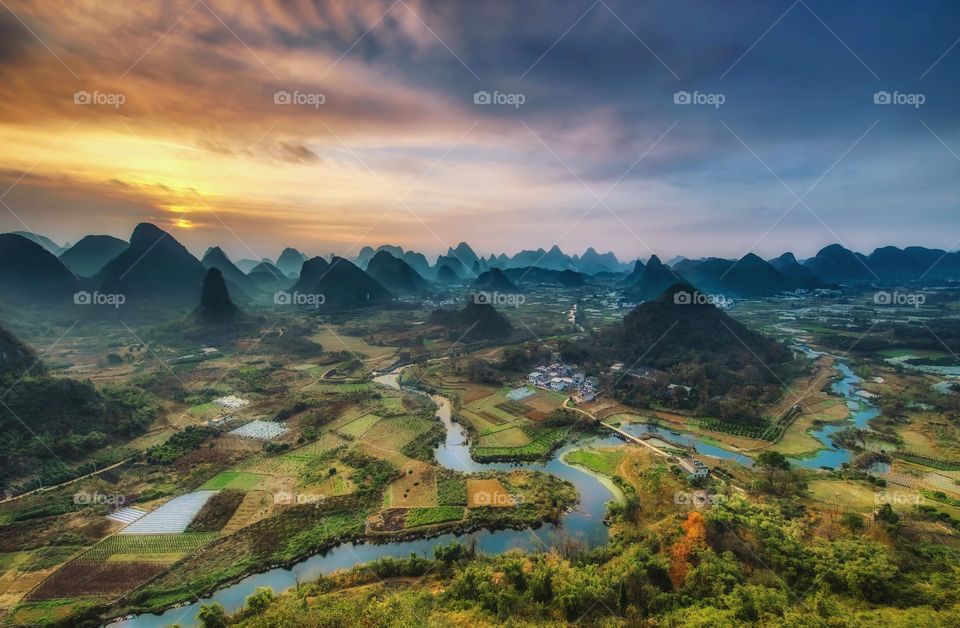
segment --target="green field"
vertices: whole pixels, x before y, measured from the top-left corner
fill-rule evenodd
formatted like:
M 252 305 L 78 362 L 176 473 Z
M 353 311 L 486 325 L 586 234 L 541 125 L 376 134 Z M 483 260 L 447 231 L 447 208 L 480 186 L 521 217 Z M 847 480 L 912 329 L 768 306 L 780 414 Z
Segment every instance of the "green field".
M 539 432 L 529 444 L 516 447 L 496 447 L 478 446 L 473 449 L 472 453 L 475 460 L 480 461 L 511 460 L 536 460 L 544 457 L 554 448 L 563 442 L 568 431 L 564 429 L 553 429 Z
M 246 491 L 254 489 L 265 477 L 261 475 L 250 473 L 235 471 L 225 471 L 213 477 L 200 487 L 200 490 L 219 490 L 228 488 Z
M 565 459 L 569 463 L 582 466 L 596 472 L 612 477 L 616 475 L 617 469 L 624 455 L 623 449 L 617 448 L 615 449 L 581 449 L 573 451 L 566 455 Z
M 405 525 L 406 528 L 437 524 L 452 521 L 458 521 L 462 519 L 464 515 L 464 508 L 461 506 L 439 506 L 431 508 L 418 508 L 410 509 L 407 513 Z
M 373 414 L 367 414 L 341 427 L 336 430 L 341 434 L 355 439 L 359 438 L 378 422 L 382 419 L 380 416 Z
M 437 500 L 440 505 L 455 505 L 462 506 L 467 504 L 467 492 L 465 479 L 461 476 L 445 470 L 437 474 Z
M 203 419 L 213 419 L 220 415 L 225 410 L 216 403 L 208 402 L 191 407 L 186 411 L 191 415 Z
M 182 556 L 192 552 L 214 539 L 218 535 L 214 531 L 203 533 L 157 534 L 121 534 L 110 536 L 75 559 L 80 562 L 131 561 L 144 560 L 173 561 Z

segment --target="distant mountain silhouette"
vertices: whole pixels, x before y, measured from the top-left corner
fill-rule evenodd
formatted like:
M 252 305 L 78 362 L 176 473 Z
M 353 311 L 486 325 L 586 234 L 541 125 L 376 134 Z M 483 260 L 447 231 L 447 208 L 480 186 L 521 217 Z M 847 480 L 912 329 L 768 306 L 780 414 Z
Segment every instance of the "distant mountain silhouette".
M 234 322 L 241 313 L 231 299 L 223 275 L 219 269 L 212 267 L 207 270 L 202 284 L 200 304 L 193 314 L 194 318 L 203 325 L 222 325 Z
M 262 260 L 256 260 L 245 258 L 236 261 L 235 263 L 236 267 L 246 274 L 247 274 L 255 267 L 260 264 Z
M 448 255 L 438 257 L 437 261 L 434 267 L 436 272 L 439 272 L 440 267 L 447 266 L 451 268 L 457 276 L 458 278 L 463 279 L 475 277 L 470 267 L 466 266 L 458 257 Z
M 804 265 L 820 280 L 830 283 L 867 283 L 877 280 L 865 258 L 861 254 L 855 253 L 837 244 L 832 244 L 820 250 L 815 257 L 806 260 Z
M 448 249 L 447 256 L 449 258 L 457 258 L 465 267 L 472 269 L 479 259 L 478 257 L 471 247 L 465 242 L 460 242 L 456 247 Z
M 134 229 L 128 248 L 104 266 L 94 279 L 102 292 L 124 294 L 127 305 L 146 304 L 180 306 L 194 303 L 206 272 L 203 264 L 192 255 L 173 236 L 149 223 L 141 223 Z
M 752 253 L 749 253 L 738 261 L 715 258 L 697 261 L 687 260 L 678 264 L 675 269 L 688 282 L 705 292 L 731 297 L 750 297 L 767 296 L 804 287 L 815 287 L 817 283 L 815 279 L 807 283 L 789 277 L 764 260 Z
M 366 273 L 396 295 L 424 295 L 429 292 L 429 283 L 404 261 L 394 256 L 387 251 L 383 250 L 376 253 L 367 265 Z
M 435 274 L 435 282 L 443 284 L 459 283 L 461 280 L 455 270 L 448 264 L 442 264 L 437 267 Z
M 422 277 L 425 279 L 430 279 L 434 274 L 427 259 L 422 253 L 412 251 L 408 251 L 403 254 L 401 259 L 405 262 Z
M 557 271 L 535 267 L 526 267 L 522 268 L 512 268 L 503 271 L 504 275 L 516 285 L 533 283 L 558 285 L 568 287 L 578 287 L 586 284 L 587 280 L 583 274 L 572 270 Z
M 92 277 L 104 267 L 108 262 L 116 257 L 128 247 L 127 242 L 109 235 L 86 235 L 74 245 L 59 255 L 59 260 L 77 275 L 85 277 Z
M 769 264 L 788 277 L 799 283 L 812 286 L 818 283 L 816 276 L 809 269 L 798 262 L 793 253 L 787 252 L 776 258 L 769 260 Z
M 471 296 L 462 310 L 436 310 L 430 315 L 429 323 L 444 327 L 450 337 L 458 339 L 473 340 L 508 337 L 512 332 L 512 325 L 506 317 L 497 311 L 495 307 L 487 303 L 482 303 L 477 299 Z
M 277 259 L 275 266 L 287 276 L 294 275 L 299 275 L 302 264 L 307 258 L 304 254 L 292 247 L 288 247 L 283 250 L 281 254 Z
M 70 246 L 62 246 L 57 244 L 49 238 L 45 236 L 27 231 L 14 231 L 13 234 L 18 235 L 38 244 L 51 253 L 56 256 L 58 256 L 68 249 Z
M 625 292 L 629 298 L 641 301 L 645 301 L 657 298 L 669 287 L 682 281 L 678 275 L 662 263 L 657 255 L 653 255 L 644 267 L 639 280 L 627 288 Z
M 220 271 L 225 281 L 241 290 L 248 290 L 254 287 L 252 283 L 245 273 L 239 269 L 219 247 L 212 247 L 207 250 L 201 262 L 206 269 L 215 268 Z
M 518 291 L 517 287 L 499 268 L 495 268 L 481 274 L 471 286 L 476 290 L 482 290 L 491 292 L 495 291 L 497 292 L 514 293 Z
M 518 253 L 501 264 L 505 268 L 510 268 L 534 266 L 547 269 L 558 270 L 575 269 L 570 257 L 562 252 L 558 246 L 554 244 L 548 252 L 541 248 L 536 250 L 525 250 Z
M 351 308 L 372 305 L 389 298 L 391 294 L 385 287 L 347 259 L 334 256 L 329 263 L 321 257 L 315 257 L 305 261 L 299 279 L 290 291 L 311 295 L 324 295 L 324 308 L 335 309 Z
M 895 280 L 917 280 L 931 278 L 946 278 L 955 279 L 960 278 L 960 252 L 949 252 L 939 249 L 930 249 L 922 247 L 908 247 L 904 249 L 890 246 L 876 249 L 865 260 L 868 267 L 882 279 Z
M 600 255 L 593 247 L 589 247 L 581 257 L 574 256 L 571 260 L 577 271 L 590 275 L 602 272 L 620 272 L 625 270 L 625 265 L 620 262 L 612 252 L 608 252 Z
M 265 260 L 255 265 L 247 275 L 247 279 L 259 289 L 265 291 L 271 291 L 286 288 L 293 281 L 271 262 Z
M 637 283 L 641 280 L 645 266 L 643 262 L 639 259 L 635 261 L 633 269 L 623 282 L 626 285 L 632 285 Z
M 60 303 L 65 305 L 72 302 L 72 296 L 79 288 L 79 280 L 56 256 L 34 241 L 17 234 L 0 234 L 0 291 L 3 301 L 9 304 L 20 305 Z

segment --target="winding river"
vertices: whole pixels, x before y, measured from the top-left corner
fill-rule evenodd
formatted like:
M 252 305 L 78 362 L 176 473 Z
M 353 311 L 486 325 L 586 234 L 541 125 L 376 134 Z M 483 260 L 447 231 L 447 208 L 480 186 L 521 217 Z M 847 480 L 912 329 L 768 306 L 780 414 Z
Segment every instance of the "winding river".
M 324 553 L 307 558 L 289 569 L 279 568 L 251 575 L 192 604 L 170 609 L 159 615 L 149 614 L 132 617 L 115 624 L 126 628 L 162 628 L 171 624 L 194 625 L 201 605 L 220 602 L 230 614 L 241 609 L 247 597 L 259 587 L 271 587 L 276 593 L 294 586 L 297 580 L 306 581 L 384 557 L 407 557 L 413 554 L 432 556 L 434 546 L 457 540 L 463 542 L 473 540 L 481 551 L 495 555 L 513 549 L 535 550 L 548 546 L 559 533 L 592 546 L 602 545 L 608 538 L 608 531 L 603 522 L 607 503 L 618 496 L 606 484 L 585 470 L 562 461 L 566 452 L 588 445 L 602 446 L 622 444 L 616 437 L 592 437 L 562 446 L 549 461 L 534 463 L 478 463 L 471 458 L 465 430 L 452 419 L 451 403 L 446 397 L 433 395 L 438 407 L 437 415 L 446 426 L 446 439 L 434 452 L 437 463 L 447 468 L 466 473 L 491 470 L 529 469 L 553 474 L 572 483 L 581 497 L 577 508 L 564 516 L 559 524 L 546 524 L 537 529 L 484 531 L 458 535 L 446 534 L 434 538 L 376 544 L 367 542 L 341 544 Z M 837 467 L 852 459 L 852 452 L 836 445 L 829 438 L 831 434 L 852 424 L 866 430 L 868 421 L 879 414 L 879 408 L 854 394 L 860 380 L 845 363 L 839 361 L 835 364 L 843 377 L 833 385 L 833 390 L 844 398 L 851 410 L 851 418 L 841 423 L 829 424 L 810 433 L 824 446 L 812 457 L 791 460 L 795 464 L 804 468 Z M 656 433 L 665 440 L 692 446 L 703 455 L 727 459 L 749 466 L 753 461 L 747 456 L 707 443 L 691 434 L 673 434 L 656 426 L 644 424 L 632 424 L 622 427 L 631 434 Z M 398 371 L 374 379 L 379 384 L 400 390 Z M 812 356 L 820 354 L 806 347 L 805 351 Z
M 259 587 L 271 587 L 276 593 L 294 586 L 298 578 L 304 582 L 339 570 L 343 570 L 384 557 L 408 557 L 412 554 L 431 556 L 436 545 L 458 540 L 462 542 L 475 541 L 478 549 L 487 554 L 499 554 L 514 548 L 534 550 L 549 546 L 559 533 L 591 546 L 605 544 L 609 533 L 603 522 L 607 503 L 617 497 L 605 484 L 587 471 L 563 462 L 564 455 L 573 449 L 588 445 L 617 445 L 623 442 L 614 437 L 593 437 L 565 445 L 547 462 L 529 463 L 478 463 L 471 458 L 466 434 L 461 425 L 453 421 L 450 400 L 441 396 L 432 396 L 438 407 L 437 415 L 447 428 L 445 442 L 438 446 L 435 455 L 438 464 L 453 470 L 469 473 L 488 470 L 510 470 L 520 468 L 550 473 L 571 482 L 579 492 L 580 500 L 576 509 L 567 513 L 558 525 L 546 524 L 538 529 L 483 531 L 460 535 L 446 534 L 434 538 L 384 543 L 345 543 L 299 562 L 289 569 L 279 568 L 251 575 L 192 604 L 170 609 L 159 615 L 151 614 L 138 615 L 112 625 L 127 628 L 162 628 L 171 624 L 196 625 L 199 607 L 216 602 L 222 604 L 229 614 L 242 609 L 246 598 Z M 375 379 L 378 384 L 399 389 L 399 373 L 395 372 Z

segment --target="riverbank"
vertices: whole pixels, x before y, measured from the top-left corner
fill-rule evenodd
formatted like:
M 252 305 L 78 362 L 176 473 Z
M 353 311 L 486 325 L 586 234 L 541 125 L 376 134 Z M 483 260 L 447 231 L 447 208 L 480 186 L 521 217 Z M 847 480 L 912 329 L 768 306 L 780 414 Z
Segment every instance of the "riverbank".
M 560 457 L 560 461 L 569 467 L 578 469 L 590 475 L 607 488 L 612 493 L 615 502 L 621 505 L 626 505 L 627 501 L 626 496 L 620 487 L 610 477 L 583 465 L 572 462 L 568 460 L 568 455 L 577 450 L 571 450 Z

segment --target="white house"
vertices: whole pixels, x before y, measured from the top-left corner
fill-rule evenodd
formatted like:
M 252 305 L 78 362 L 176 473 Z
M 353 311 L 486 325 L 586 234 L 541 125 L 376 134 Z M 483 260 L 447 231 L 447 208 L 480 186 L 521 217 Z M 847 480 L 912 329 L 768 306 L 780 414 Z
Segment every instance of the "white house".
M 543 378 L 543 374 L 538 371 L 533 371 L 528 376 L 528 381 L 533 384 L 539 386 L 542 382 Z
M 678 463 L 680 466 L 687 474 L 688 479 L 695 479 L 704 478 L 709 475 L 709 470 L 707 466 L 699 460 L 691 457 L 679 458 Z

